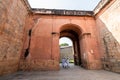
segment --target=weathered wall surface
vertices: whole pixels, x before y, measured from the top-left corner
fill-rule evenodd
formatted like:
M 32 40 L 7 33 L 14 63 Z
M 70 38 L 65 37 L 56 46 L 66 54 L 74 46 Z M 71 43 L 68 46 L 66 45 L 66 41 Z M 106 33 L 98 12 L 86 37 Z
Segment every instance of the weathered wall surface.
M 25 22 L 28 12 L 26 7 L 23 1 L 24 0 L 0 0 L 0 75 L 6 74 L 14 72 L 18 70 L 19 61 L 21 52 L 23 45 L 23 37 Z
M 99 51 L 101 51 L 101 55 L 103 63 L 103 65 L 104 69 L 114 71 L 116 72 L 120 72 L 120 35 L 119 37 L 120 31 L 120 13 L 119 15 L 120 11 L 120 0 L 115 0 L 115 2 L 111 5 L 106 6 L 106 8 L 97 15 L 97 19 L 96 20 L 97 26 L 100 32 L 100 42 L 101 48 L 100 46 L 101 50 Z
M 33 16 L 35 23 L 33 28 L 32 29 L 30 48 L 30 52 L 27 58 L 27 60 L 30 64 L 29 68 L 32 70 L 58 70 L 59 68 L 59 60 L 60 56 L 59 51 L 59 42 L 60 32 L 60 28 L 67 24 L 72 24 L 77 25 L 80 27 L 77 29 L 82 29 L 82 34 L 77 33 L 83 36 L 79 36 L 80 39 L 81 37 L 80 42 L 82 44 L 78 45 L 81 46 L 81 54 L 83 61 L 84 67 L 88 68 L 89 69 L 100 69 L 101 67 L 98 48 L 97 46 L 98 44 L 97 40 L 97 36 L 96 31 L 97 33 L 95 21 L 93 17 L 84 16 L 77 17 L 79 16 L 66 16 L 48 15 L 43 15 L 37 14 Z M 89 36 L 85 35 L 88 34 L 87 33 L 91 35 Z M 74 26 L 69 26 L 72 27 L 73 27 L 74 30 Z M 54 33 L 56 34 L 53 34 Z
M 59 51 L 59 43 L 60 31 L 61 27 L 62 27 L 67 24 L 73 26 L 68 26 L 71 27 L 75 27 L 72 25 L 77 25 L 81 31 L 83 33 L 78 33 L 79 37 L 81 56 L 83 66 L 89 69 L 101 69 L 101 61 L 102 59 L 103 67 L 104 69 L 109 70 L 116 72 L 120 72 L 120 36 L 118 36 L 120 32 L 119 25 L 120 27 L 120 14 L 119 16 L 120 8 L 120 0 L 110 0 L 112 1 L 110 2 L 115 1 L 112 5 L 107 3 L 107 7 L 103 8 L 102 11 L 99 12 L 96 17 L 96 24 L 93 16 L 93 12 L 89 11 L 80 11 L 58 10 L 47 10 L 33 9 L 33 14 L 28 15 L 28 5 L 24 5 L 26 0 L 0 0 L 0 75 L 11 73 L 17 71 L 18 69 L 43 70 L 58 70 L 59 68 L 59 60 L 60 56 Z M 30 51 L 25 60 L 25 54 L 24 54 L 27 49 L 31 49 L 28 51 Z M 29 35 L 30 29 L 32 29 L 31 36 Z M 101 44 L 98 44 L 98 40 L 99 42 Z M 72 28 L 70 29 L 75 29 L 76 28 Z M 30 43 L 30 48 L 29 45 L 29 41 Z M 71 28 L 68 28 L 65 30 L 69 29 Z M 97 30 L 96 28 L 97 25 Z M 99 37 L 98 35 L 99 32 Z

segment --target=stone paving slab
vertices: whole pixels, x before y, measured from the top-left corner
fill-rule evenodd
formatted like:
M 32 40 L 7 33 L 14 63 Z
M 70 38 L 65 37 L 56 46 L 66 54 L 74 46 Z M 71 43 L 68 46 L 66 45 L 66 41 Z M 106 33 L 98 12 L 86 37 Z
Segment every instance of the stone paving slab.
M 71 64 L 70 68 L 66 69 L 61 68 L 61 70 L 59 71 L 39 71 L 23 72 L 24 71 L 18 72 L 13 74 L 0 77 L 0 80 L 120 80 L 120 74 L 115 73 L 103 70 L 87 70 L 82 68 L 78 66 L 72 66 Z

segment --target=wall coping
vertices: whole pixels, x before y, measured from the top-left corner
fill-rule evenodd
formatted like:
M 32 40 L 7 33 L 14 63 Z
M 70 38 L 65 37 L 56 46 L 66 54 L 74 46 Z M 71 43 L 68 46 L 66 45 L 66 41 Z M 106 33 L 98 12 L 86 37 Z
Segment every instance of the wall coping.
M 28 0 L 22 0 L 26 6 L 29 12 L 32 12 L 34 14 L 38 14 L 51 15 L 58 15 L 65 16 L 63 15 L 68 16 L 94 16 L 100 12 L 104 7 L 112 1 L 113 0 L 101 0 L 98 4 L 93 11 L 89 11 L 79 10 L 72 10 L 58 9 L 51 9 L 37 8 L 31 8 L 30 4 L 29 4 Z
M 97 14 L 104 8 L 104 7 L 112 1 L 113 0 L 101 0 L 98 4 L 93 11 L 95 16 Z
M 28 1 L 29 0 L 21 0 L 25 6 L 28 12 L 31 12 L 31 7 Z
M 41 14 L 54 15 L 60 15 L 65 16 L 63 15 L 68 16 L 93 16 L 94 13 L 92 11 L 88 11 L 74 10 L 69 10 L 55 9 L 43 9 L 37 8 L 33 8 L 32 11 L 34 14 Z

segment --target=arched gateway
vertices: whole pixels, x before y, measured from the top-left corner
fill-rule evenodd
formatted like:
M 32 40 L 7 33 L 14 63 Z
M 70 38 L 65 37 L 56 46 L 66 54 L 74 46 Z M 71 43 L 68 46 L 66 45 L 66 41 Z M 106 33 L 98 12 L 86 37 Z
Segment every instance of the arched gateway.
M 68 10 L 45 9 L 35 9 L 31 8 L 28 2 L 28 0 L 0 0 L 0 54 L 0 75 L 2 75 L 15 72 L 19 70 L 59 70 L 59 60 L 60 56 L 59 45 L 59 38 L 63 37 L 64 36 L 68 37 L 72 40 L 74 44 L 75 62 L 78 65 L 80 65 L 87 69 L 103 69 L 115 72 L 120 72 L 120 36 L 118 35 L 120 32 L 120 19 L 119 21 L 120 15 L 119 16 L 120 8 L 120 0 L 101 0 L 100 2 L 93 11 Z
M 32 28 L 29 28 L 31 35 L 29 38 L 31 40 L 27 40 L 26 43 L 30 43 L 29 46 L 29 54 L 25 55 L 25 51 L 23 51 L 23 54 L 25 58 L 26 63 L 30 65 L 31 66 L 27 66 L 28 69 L 35 70 L 59 70 L 59 60 L 60 56 L 59 45 L 59 38 L 62 37 L 69 37 L 73 42 L 74 47 L 74 51 L 75 55 L 74 54 L 75 64 L 83 66 L 84 68 L 91 69 L 100 69 L 101 67 L 100 56 L 99 51 L 97 45 L 97 35 L 95 21 L 93 17 L 92 18 L 92 13 L 88 12 L 84 12 L 84 14 L 81 13 L 83 12 L 79 12 L 79 15 L 76 11 L 72 11 L 77 14 L 71 14 L 70 11 L 67 12 L 63 14 L 59 14 L 57 12 L 53 13 L 46 13 L 51 11 L 49 11 L 49 10 L 45 12 L 42 12 L 42 10 L 35 10 L 34 14 L 32 16 Z M 27 48 L 23 50 L 27 50 L 28 48 Z M 65 12 L 64 9 L 62 12 Z M 61 11 L 59 11 L 60 13 L 61 13 Z M 70 15 L 72 16 L 69 16 Z
M 80 49 L 81 51 L 80 46 L 80 38 L 82 37 L 80 37 L 82 33 L 82 31 L 78 25 L 73 24 L 69 23 L 71 24 L 66 24 L 61 27 L 60 30 L 60 38 L 63 37 L 67 37 L 71 39 L 73 43 L 74 53 L 74 62 L 75 60 L 74 64 L 77 65 L 82 65 L 81 54 L 81 53 Z

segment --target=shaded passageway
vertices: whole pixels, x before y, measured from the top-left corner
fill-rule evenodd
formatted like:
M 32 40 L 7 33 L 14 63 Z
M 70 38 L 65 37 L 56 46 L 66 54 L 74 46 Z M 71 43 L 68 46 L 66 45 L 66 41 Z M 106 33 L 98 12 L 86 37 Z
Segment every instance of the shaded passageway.
M 82 33 L 82 31 L 79 27 L 78 25 L 72 24 L 65 24 L 67 25 L 63 25 L 60 29 L 60 38 L 65 37 L 69 38 L 72 42 L 73 44 L 72 43 L 73 47 L 73 56 L 74 64 L 77 65 L 81 65 L 82 63 L 81 57 L 81 53 L 80 49 L 81 51 L 80 46 L 81 46 L 80 43 L 80 38 L 79 38 Z
M 69 63 L 74 63 L 75 65 L 74 61 L 75 63 L 74 58 L 74 54 L 73 43 L 71 39 L 67 37 L 62 37 L 62 39 L 61 37 L 59 41 L 60 49 L 60 64 L 66 65 L 64 64 L 68 63 L 67 64 L 69 68 Z M 66 62 L 63 62 L 64 61 Z
M 23 72 L 19 72 L 9 75 L 1 77 L 0 76 L 0 80 L 119 80 L 120 76 L 119 74 L 106 71 L 102 70 L 85 70 L 85 69 L 78 66 L 75 66 L 72 64 L 71 63 L 70 68 L 66 69 L 61 68 L 61 70 L 59 71 L 39 71 Z

